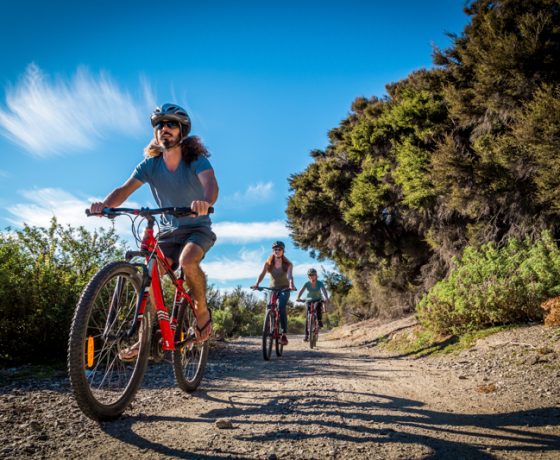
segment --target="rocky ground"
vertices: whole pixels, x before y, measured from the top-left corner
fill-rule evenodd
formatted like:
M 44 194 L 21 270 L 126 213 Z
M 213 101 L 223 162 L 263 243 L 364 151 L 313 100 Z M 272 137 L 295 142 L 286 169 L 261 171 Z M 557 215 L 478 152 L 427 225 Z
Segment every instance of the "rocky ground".
M 505 331 L 480 340 L 471 349 L 450 355 L 434 355 L 421 358 L 388 353 L 380 349 L 380 340 L 414 328 L 414 319 L 408 319 L 382 326 L 372 322 L 344 328 L 320 337 L 319 349 L 311 350 L 294 335 L 283 356 L 264 363 L 258 339 L 243 339 L 217 344 L 212 351 L 205 379 L 196 393 L 187 395 L 176 388 L 170 366 L 165 363 L 151 366 L 143 386 L 129 410 L 117 421 L 99 424 L 83 416 L 72 398 L 65 373 L 46 379 L 15 379 L 20 371 L 16 369 L 2 371 L 3 385 L 0 389 L 0 458 L 166 458 L 212 459 L 241 458 L 263 459 L 460 458 L 546 459 L 560 456 L 560 329 L 534 326 Z

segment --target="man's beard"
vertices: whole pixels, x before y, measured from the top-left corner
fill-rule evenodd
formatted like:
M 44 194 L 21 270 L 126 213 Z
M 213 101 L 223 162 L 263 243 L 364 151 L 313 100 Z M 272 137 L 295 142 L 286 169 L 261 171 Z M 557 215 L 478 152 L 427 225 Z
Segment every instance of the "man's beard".
M 179 138 L 177 137 L 166 137 L 161 140 L 161 143 L 165 149 L 169 149 L 175 147 L 179 142 Z

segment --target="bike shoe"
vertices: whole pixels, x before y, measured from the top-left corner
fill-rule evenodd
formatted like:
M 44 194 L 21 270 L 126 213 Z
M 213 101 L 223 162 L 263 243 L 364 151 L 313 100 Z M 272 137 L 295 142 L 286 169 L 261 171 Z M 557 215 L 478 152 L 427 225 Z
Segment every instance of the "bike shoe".
M 309 341 L 309 337 L 307 336 L 305 336 L 303 340 L 303 342 L 308 342 Z
M 323 322 L 322 321 L 318 321 L 319 327 L 323 327 Z
M 282 334 L 281 339 L 281 344 L 284 346 L 288 345 L 288 340 L 286 334 Z

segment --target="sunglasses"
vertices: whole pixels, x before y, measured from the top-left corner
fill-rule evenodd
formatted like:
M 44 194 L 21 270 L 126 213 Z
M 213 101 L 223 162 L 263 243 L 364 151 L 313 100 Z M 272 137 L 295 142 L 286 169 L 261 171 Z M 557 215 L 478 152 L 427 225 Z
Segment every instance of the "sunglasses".
M 273 248 L 273 251 L 277 252 L 279 251 L 283 251 L 283 249 L 279 247 L 275 247 L 277 248 Z
M 161 121 L 156 124 L 156 128 L 159 130 L 163 129 L 165 127 L 172 128 L 176 128 L 179 126 L 179 122 L 178 122 L 174 120 L 164 120 L 162 121 Z

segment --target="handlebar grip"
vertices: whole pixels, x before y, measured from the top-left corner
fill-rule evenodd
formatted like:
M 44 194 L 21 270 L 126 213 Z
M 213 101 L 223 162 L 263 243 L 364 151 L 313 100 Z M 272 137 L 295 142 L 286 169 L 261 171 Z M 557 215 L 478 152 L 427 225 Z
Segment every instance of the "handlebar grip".
M 100 213 L 92 213 L 89 208 L 85 210 L 85 213 L 87 217 L 96 216 L 101 216 L 107 213 L 112 209 L 110 208 L 103 208 L 102 212 Z

